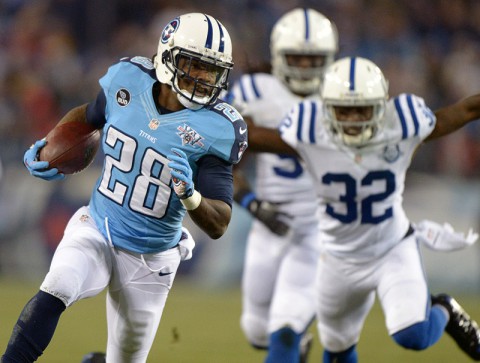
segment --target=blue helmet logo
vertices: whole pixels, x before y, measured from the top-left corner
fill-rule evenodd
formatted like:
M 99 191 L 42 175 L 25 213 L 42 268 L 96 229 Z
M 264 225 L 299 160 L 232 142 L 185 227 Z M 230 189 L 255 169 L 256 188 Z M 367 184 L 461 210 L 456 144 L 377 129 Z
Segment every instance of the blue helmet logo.
M 176 32 L 178 28 L 180 23 L 180 19 L 178 17 L 173 20 L 166 26 L 162 32 L 161 38 L 160 39 L 163 44 L 166 44 L 169 40 L 172 35 L 172 34 Z

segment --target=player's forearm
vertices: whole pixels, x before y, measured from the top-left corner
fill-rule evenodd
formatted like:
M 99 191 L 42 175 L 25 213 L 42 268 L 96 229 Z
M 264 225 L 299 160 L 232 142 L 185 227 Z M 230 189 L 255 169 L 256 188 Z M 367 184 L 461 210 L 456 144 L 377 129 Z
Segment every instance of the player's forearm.
M 248 150 L 259 152 L 266 152 L 280 154 L 285 154 L 298 156 L 297 152 L 281 138 L 279 131 L 277 129 L 273 129 L 261 127 L 256 127 L 255 130 L 249 130 L 248 146 Z
M 435 128 L 431 134 L 426 140 L 430 140 L 452 133 L 470 122 L 480 118 L 480 94 L 477 94 L 464 99 L 452 105 L 438 109 L 435 113 L 437 120 Z
M 202 197 L 201 203 L 197 208 L 188 211 L 191 218 L 197 226 L 198 226 L 213 239 L 219 239 L 226 231 L 231 218 L 231 207 L 223 201 L 210 199 Z
M 459 102 L 464 110 L 465 114 L 465 118 L 469 121 L 475 120 L 480 118 L 480 92 L 479 94 L 473 95 L 464 99 L 464 100 Z

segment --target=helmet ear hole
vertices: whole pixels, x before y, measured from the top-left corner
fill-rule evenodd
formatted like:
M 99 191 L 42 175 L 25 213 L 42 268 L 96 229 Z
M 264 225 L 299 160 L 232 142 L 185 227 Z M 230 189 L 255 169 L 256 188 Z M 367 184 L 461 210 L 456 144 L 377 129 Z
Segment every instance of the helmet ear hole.
M 162 53 L 161 60 L 162 60 L 162 64 L 166 64 L 164 63 L 171 61 L 170 52 L 167 50 L 166 50 Z

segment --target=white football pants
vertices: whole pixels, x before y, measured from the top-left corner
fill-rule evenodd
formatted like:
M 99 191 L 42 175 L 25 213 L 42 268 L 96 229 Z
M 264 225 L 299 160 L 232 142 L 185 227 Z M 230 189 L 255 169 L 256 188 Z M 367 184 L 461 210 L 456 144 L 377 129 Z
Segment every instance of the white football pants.
M 370 262 L 357 262 L 340 259 L 326 253 L 320 258 L 317 280 L 317 290 L 319 294 L 317 302 L 318 312 L 318 329 L 321 342 L 324 348 L 332 352 L 340 352 L 345 350 L 358 342 L 364 322 L 373 305 L 376 293 L 384 313 L 387 328 L 390 335 L 426 319 L 428 311 L 429 295 L 420 253 L 414 234 L 411 234 L 383 256 Z
M 65 230 L 65 234 L 54 255 L 49 271 L 40 289 L 61 299 L 67 307 L 79 300 L 97 295 L 108 286 L 107 301 L 107 324 L 108 328 L 107 363 L 142 363 L 146 361 L 158 327 L 169 291 L 172 286 L 181 258 L 179 247 L 159 253 L 142 255 L 113 248 L 98 230 L 89 213 L 88 207 L 82 207 L 71 218 Z
M 253 220 L 247 244 L 242 281 L 242 307 L 241 326 L 249 342 L 259 347 L 268 347 L 269 334 L 286 326 L 290 327 L 297 333 L 302 333 L 313 319 L 315 312 L 315 282 L 316 268 L 320 251 L 316 229 L 310 230 L 308 234 L 303 235 L 292 233 L 283 238 L 274 234 L 261 222 Z

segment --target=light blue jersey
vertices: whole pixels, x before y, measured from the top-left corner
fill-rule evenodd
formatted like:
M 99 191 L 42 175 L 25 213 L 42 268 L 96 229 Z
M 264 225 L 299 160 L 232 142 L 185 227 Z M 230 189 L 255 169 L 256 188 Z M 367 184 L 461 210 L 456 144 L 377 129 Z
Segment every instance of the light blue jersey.
M 246 125 L 239 113 L 232 106 L 220 101 L 196 111 L 185 109 L 174 113 L 160 114 L 157 110 L 152 93 L 152 87 L 157 80 L 152 62 L 148 58 L 136 57 L 131 59 L 126 58 L 109 68 L 108 72 L 99 80 L 106 98 L 105 117 L 102 145 L 105 156 L 103 171 L 96 184 L 90 203 L 91 213 L 102 233 L 117 247 L 140 253 L 150 253 L 166 250 L 176 245 L 180 239 L 182 221 L 186 211 L 173 190 L 167 156 L 173 147 L 182 149 L 188 157 L 195 181 L 198 170 L 197 161 L 204 156 L 213 155 L 232 164 L 239 161 L 247 145 Z

